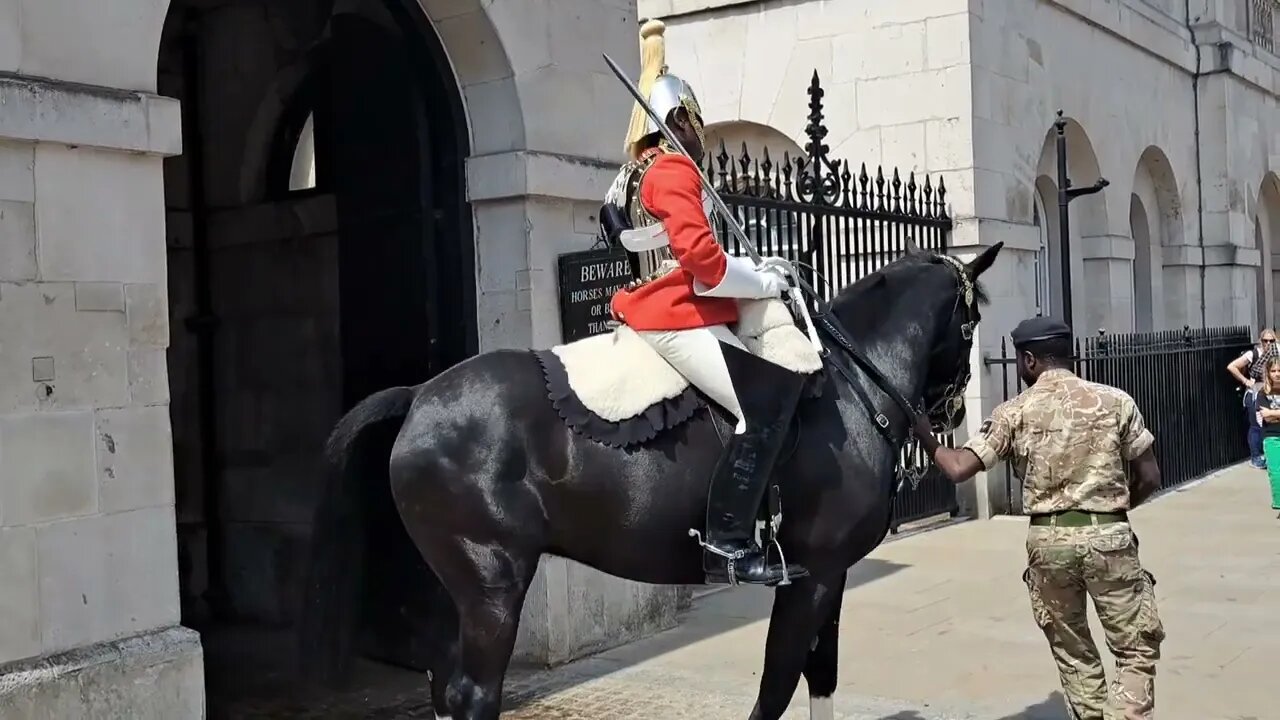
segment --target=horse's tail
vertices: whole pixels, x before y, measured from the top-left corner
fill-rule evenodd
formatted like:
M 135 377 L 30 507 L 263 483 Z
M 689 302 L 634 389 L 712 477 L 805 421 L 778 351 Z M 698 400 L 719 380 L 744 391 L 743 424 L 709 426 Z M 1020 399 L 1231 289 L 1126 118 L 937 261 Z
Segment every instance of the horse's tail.
M 324 452 L 326 471 L 325 487 L 314 517 L 310 547 L 310 559 L 299 625 L 299 670 L 304 680 L 330 684 L 342 681 L 348 674 L 355 654 L 354 645 L 359 629 L 366 543 L 365 518 L 374 493 L 390 493 L 388 465 L 392 447 L 413 402 L 416 388 L 398 387 L 377 392 L 356 405 L 340 420 L 329 437 Z

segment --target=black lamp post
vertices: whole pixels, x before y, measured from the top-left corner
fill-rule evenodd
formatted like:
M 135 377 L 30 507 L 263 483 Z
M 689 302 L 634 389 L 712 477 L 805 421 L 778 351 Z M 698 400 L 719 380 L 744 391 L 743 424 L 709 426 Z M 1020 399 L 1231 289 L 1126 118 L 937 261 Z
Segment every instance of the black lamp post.
M 1063 116 L 1063 111 L 1059 108 L 1055 122 L 1057 159 L 1059 222 L 1059 233 L 1062 287 L 1062 319 L 1068 325 L 1072 325 L 1071 265 L 1068 204 L 1075 198 L 1096 193 L 1109 185 L 1109 181 L 1100 177 L 1092 186 L 1083 188 L 1072 188 L 1067 172 L 1067 159 L 1065 130 L 1067 122 Z

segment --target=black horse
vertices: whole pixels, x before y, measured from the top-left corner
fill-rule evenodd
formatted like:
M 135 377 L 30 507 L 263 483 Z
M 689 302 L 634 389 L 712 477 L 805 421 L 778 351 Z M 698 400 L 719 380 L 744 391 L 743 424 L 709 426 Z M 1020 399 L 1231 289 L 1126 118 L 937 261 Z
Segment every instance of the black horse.
M 532 352 L 503 350 L 475 356 L 418 387 L 389 389 L 369 397 L 341 419 L 326 448 L 334 471 L 317 522 L 310 593 L 301 628 L 305 659 L 340 671 L 352 647 L 360 579 L 359 514 L 371 479 L 384 478 L 389 457 L 390 491 L 407 532 L 448 595 L 434 616 L 431 691 L 437 714 L 457 720 L 496 720 L 524 597 L 543 553 L 566 557 L 616 576 L 653 584 L 703 584 L 702 552 L 687 530 L 703 527 L 709 479 L 721 447 L 715 421 L 707 411 L 638 447 L 621 449 L 594 442 L 568 428 L 548 399 L 542 368 Z M 820 396 L 801 402 L 796 448 L 777 467 L 787 513 L 779 538 L 788 555 L 812 574 L 776 590 L 758 699 L 750 718 L 775 720 L 787 709 L 802 673 L 808 682 L 813 716 L 829 718 L 836 679 L 837 625 L 847 569 L 874 549 L 887 535 L 895 486 L 895 466 L 915 418 L 902 401 L 925 410 L 935 429 L 951 430 L 961 419 L 974 330 L 984 298 L 976 279 L 995 261 L 997 244 L 967 264 L 917 249 L 841 291 L 830 307 L 826 339 L 832 347 Z M 876 370 L 859 366 L 841 346 L 853 346 Z

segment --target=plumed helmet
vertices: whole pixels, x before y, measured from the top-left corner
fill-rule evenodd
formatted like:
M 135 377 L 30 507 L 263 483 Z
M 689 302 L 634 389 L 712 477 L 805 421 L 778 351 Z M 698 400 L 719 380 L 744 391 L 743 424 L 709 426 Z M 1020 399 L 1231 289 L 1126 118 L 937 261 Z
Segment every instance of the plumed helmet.
M 640 93 L 645 96 L 653 110 L 668 122 L 673 111 L 683 106 L 697 122 L 701 122 L 701 110 L 692 87 L 683 79 L 667 71 L 665 60 L 665 24 L 659 20 L 646 20 L 640 29 L 641 53 L 641 71 L 638 86 Z M 636 146 L 642 139 L 659 132 L 659 128 L 639 104 L 635 102 L 626 141 L 626 151 L 633 159 L 637 157 Z

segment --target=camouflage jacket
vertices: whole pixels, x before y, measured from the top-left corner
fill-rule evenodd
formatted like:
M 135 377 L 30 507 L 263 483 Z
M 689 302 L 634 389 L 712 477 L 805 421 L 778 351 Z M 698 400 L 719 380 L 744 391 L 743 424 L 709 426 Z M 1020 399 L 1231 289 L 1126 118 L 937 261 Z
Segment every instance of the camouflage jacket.
M 1154 440 L 1131 396 L 1118 389 L 1081 379 L 1068 370 L 1056 369 L 1042 373 L 1037 382 L 1017 397 L 998 406 L 976 436 L 963 446 L 973 451 L 989 471 L 1000 459 L 1012 459 L 1015 472 L 1023 481 L 1023 510 L 1031 515 L 1073 509 L 1100 512 L 1126 511 L 1130 505 L 1126 465 L 1153 445 Z

